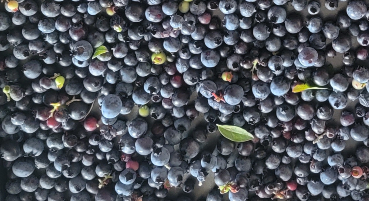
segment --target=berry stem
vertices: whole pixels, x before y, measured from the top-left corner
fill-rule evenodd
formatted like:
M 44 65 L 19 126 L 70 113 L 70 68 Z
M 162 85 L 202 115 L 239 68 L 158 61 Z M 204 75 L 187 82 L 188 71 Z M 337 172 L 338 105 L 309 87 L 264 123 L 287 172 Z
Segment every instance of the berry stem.
M 84 121 L 87 116 L 89 115 L 92 110 L 95 103 L 95 99 L 91 104 L 90 109 L 89 110 L 86 114 L 81 120 L 82 121 Z M 97 123 L 96 125 L 97 129 L 99 126 Z M 79 100 L 81 99 L 77 99 L 75 100 Z
M 165 164 L 167 165 L 164 165 L 169 171 L 171 168 L 169 164 Z
M 82 99 L 76 99 L 74 95 L 73 97 L 70 101 L 66 102 L 65 106 L 66 104 L 68 107 L 71 103 L 76 102 L 82 101 Z
M 276 192 L 273 198 L 272 199 L 272 200 L 279 199 L 284 199 L 285 196 L 284 196 L 283 192 Z
M 104 177 L 100 179 L 98 179 L 99 183 L 99 184 L 98 188 L 100 189 L 107 185 L 109 183 L 109 179 L 112 179 L 111 173 L 104 175 Z
M 214 99 L 216 102 L 220 102 L 221 101 L 225 103 L 225 101 L 223 96 L 221 93 L 219 96 L 215 93 L 213 92 L 212 94 L 214 98 Z
M 257 58 L 255 59 L 254 59 L 252 63 L 253 65 L 253 67 L 251 69 L 252 72 L 256 70 L 257 68 L 258 63 L 259 65 L 259 59 Z
M 315 144 L 319 142 L 326 134 L 327 136 L 327 132 L 324 132 L 324 133 L 320 135 L 316 134 L 315 133 L 316 138 L 313 142 L 313 144 Z
M 257 66 L 259 63 L 260 62 L 258 58 L 257 58 L 252 61 L 252 65 L 251 72 L 253 77 L 257 78 L 257 74 L 256 76 L 255 72 L 257 70 Z
M 48 113 L 50 113 L 49 118 L 53 117 L 55 111 L 57 111 L 60 107 L 61 106 L 60 102 L 56 102 L 58 103 L 50 103 L 50 105 L 54 108 Z
M 54 73 L 54 76 L 50 77 L 50 79 L 54 79 L 60 76 L 60 74 L 58 73 Z

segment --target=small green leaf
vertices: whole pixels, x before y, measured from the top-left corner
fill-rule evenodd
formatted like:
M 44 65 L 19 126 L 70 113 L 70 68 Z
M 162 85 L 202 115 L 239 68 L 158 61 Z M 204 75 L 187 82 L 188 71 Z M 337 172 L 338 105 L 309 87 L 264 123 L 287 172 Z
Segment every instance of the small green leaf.
M 95 51 L 92 57 L 92 59 L 94 59 L 98 56 L 100 55 L 108 52 L 108 50 L 106 46 L 99 46 Z
M 250 133 L 242 128 L 236 126 L 228 125 L 221 125 L 217 124 L 219 130 L 222 135 L 226 138 L 232 141 L 237 142 L 243 142 L 251 140 L 255 137 Z
M 298 93 L 306 90 L 315 89 L 315 90 L 318 89 L 327 89 L 329 88 L 322 87 L 318 87 L 311 85 L 307 83 L 301 83 L 294 85 L 292 88 L 292 92 L 294 93 Z
M 223 194 L 228 193 L 230 189 L 230 187 L 227 183 L 226 185 L 220 186 L 219 187 L 220 193 Z

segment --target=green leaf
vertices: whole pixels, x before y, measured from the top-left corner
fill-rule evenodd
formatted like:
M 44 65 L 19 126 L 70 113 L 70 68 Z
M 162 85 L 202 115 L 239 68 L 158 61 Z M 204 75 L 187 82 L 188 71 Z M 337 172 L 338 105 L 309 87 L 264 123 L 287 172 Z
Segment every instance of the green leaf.
M 242 128 L 236 126 L 228 125 L 221 125 L 217 124 L 219 130 L 222 135 L 226 138 L 232 141 L 237 142 L 243 142 L 251 140 L 255 137 L 250 133 Z
M 226 185 L 220 186 L 219 187 L 220 193 L 223 194 L 228 193 L 230 189 L 230 187 L 227 183 Z
M 100 55 L 108 52 L 108 50 L 106 46 L 99 46 L 95 51 L 92 57 L 92 59 L 94 59 L 98 56 Z
M 329 89 L 324 87 L 319 87 L 313 86 L 307 83 L 301 83 L 294 85 L 292 88 L 292 92 L 294 93 L 298 93 L 306 90 L 315 89 Z

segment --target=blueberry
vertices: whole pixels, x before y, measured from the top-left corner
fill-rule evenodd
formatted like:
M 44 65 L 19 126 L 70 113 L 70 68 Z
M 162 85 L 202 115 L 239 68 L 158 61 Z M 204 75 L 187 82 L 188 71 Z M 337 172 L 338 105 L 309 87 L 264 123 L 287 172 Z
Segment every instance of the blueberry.
M 252 91 L 255 97 L 256 98 L 262 100 L 266 98 L 270 94 L 270 90 L 268 84 L 265 83 L 260 81 L 258 82 L 256 82 L 252 87 Z
M 271 22 L 276 24 L 283 23 L 285 21 L 286 17 L 286 13 L 285 9 L 279 6 L 272 6 L 268 11 L 268 18 Z
M 27 16 L 31 16 L 35 15 L 39 8 L 38 7 L 37 3 L 35 1 L 31 0 L 32 1 L 26 1 L 20 2 L 19 6 L 19 10 L 23 15 Z M 42 12 L 42 8 L 41 6 L 41 10 Z
M 367 9 L 367 7 L 363 1 L 352 1 L 354 2 L 350 2 L 346 8 L 346 12 L 349 17 L 354 20 L 358 20 L 364 17 L 366 13 Z
M 146 121 L 144 119 L 140 118 L 137 118 L 129 122 L 128 127 L 128 132 L 132 137 L 137 138 L 141 136 L 146 133 L 147 129 L 148 126 Z
M 214 67 L 218 64 L 220 60 L 220 56 L 218 52 L 213 50 L 209 50 L 211 49 L 207 50 L 206 50 L 201 53 L 201 61 L 204 66 L 209 67 L 209 68 Z
M 293 170 L 291 166 L 286 164 L 281 164 L 275 171 L 276 176 L 282 180 L 285 181 L 287 181 L 291 179 L 293 172 Z
M 287 122 L 293 119 L 295 115 L 295 109 L 290 106 L 286 104 L 281 104 L 283 105 L 278 106 L 276 112 L 277 117 L 280 121 Z
M 230 192 L 229 195 L 229 199 L 232 200 L 236 201 L 240 201 L 244 200 L 248 198 L 248 190 L 244 188 L 242 188 L 236 193 L 234 193 Z
M 270 86 L 270 90 L 273 95 L 278 96 L 282 96 L 286 94 L 289 91 L 290 87 L 290 81 L 281 76 L 278 76 L 273 79 Z
M 332 23 L 330 22 L 326 22 L 323 26 L 322 30 L 324 34 L 327 39 L 336 39 L 338 37 L 340 28 Z
M 34 163 L 31 161 L 27 160 L 23 161 L 21 160 L 17 160 L 12 167 L 12 170 L 14 174 L 18 177 L 24 178 L 30 176 L 33 172 L 35 168 Z
M 223 23 L 224 27 L 228 30 L 236 30 L 239 26 L 239 22 L 240 24 L 238 17 L 236 15 L 232 14 L 228 14 L 224 16 Z
M 303 28 L 303 25 L 302 20 L 300 15 L 294 14 L 290 14 L 292 15 L 288 15 L 285 21 L 285 26 L 287 31 L 292 34 L 297 33 Z
M 128 168 L 126 169 L 120 173 L 119 178 L 120 182 L 122 182 L 122 184 L 129 185 L 133 183 L 135 181 L 136 177 L 136 172 L 132 169 Z
M 263 41 L 267 39 L 269 37 L 271 30 L 265 23 L 260 23 L 256 25 L 253 29 L 253 36 L 258 40 Z
M 333 76 L 330 80 L 330 84 L 334 90 L 338 92 L 342 92 L 346 91 L 349 85 L 348 80 L 341 74 L 337 74 Z
M 339 53 L 343 53 L 347 51 L 351 48 L 351 42 L 349 38 L 341 34 L 337 37 L 337 38 L 333 40 L 332 45 L 333 49 L 337 52 Z
M 165 15 L 162 10 L 160 6 L 156 5 L 152 5 L 154 6 L 149 6 L 145 11 L 145 16 L 148 21 L 153 22 L 159 22 L 163 19 Z
M 237 1 L 233 0 L 221 0 L 219 3 L 219 7 L 220 11 L 224 14 L 230 14 L 235 12 L 238 7 L 237 5 Z
M 347 98 L 346 94 L 339 92 L 332 92 L 328 99 L 331 106 L 336 109 L 344 109 L 347 105 Z
M 302 146 L 299 144 L 293 144 L 289 145 L 286 149 L 286 153 L 292 158 L 296 158 L 300 156 L 302 154 L 303 150 Z
M 306 103 L 303 103 L 298 106 L 296 111 L 297 115 L 298 115 L 304 120 L 311 120 L 314 116 L 315 112 L 314 108 L 310 105 Z
M 314 196 L 318 195 L 323 191 L 324 185 L 321 181 L 313 181 L 315 180 L 308 182 L 307 187 L 310 193 Z
M 218 31 L 210 31 L 209 33 L 205 35 L 204 41 L 205 45 L 209 48 L 214 49 L 220 46 L 223 42 L 223 38 L 220 32 Z
M 305 67 L 309 67 L 314 65 L 318 58 L 318 52 L 313 48 L 309 47 L 305 47 L 299 52 L 298 57 L 299 62 Z
M 170 155 L 169 151 L 166 148 L 162 147 L 163 148 L 156 147 L 158 148 L 154 148 L 153 152 L 151 154 L 151 161 L 157 166 L 162 166 L 166 165 L 169 161 Z
M 256 11 L 256 7 L 253 3 L 245 1 L 239 4 L 240 14 L 244 17 L 248 18 L 252 16 Z
M 329 168 L 324 171 L 320 173 L 320 179 L 322 183 L 326 185 L 330 185 L 334 183 L 337 179 L 338 175 L 337 170 L 334 169 L 336 168 Z
M 30 176 L 22 178 L 21 181 L 21 185 L 20 185 L 23 191 L 28 192 L 34 192 L 36 190 L 39 183 L 39 179 L 34 175 L 30 175 Z
M 368 159 L 367 155 L 368 151 L 367 147 L 361 146 L 356 149 L 356 153 L 355 154 L 358 160 L 362 163 L 366 163 L 368 160 Z

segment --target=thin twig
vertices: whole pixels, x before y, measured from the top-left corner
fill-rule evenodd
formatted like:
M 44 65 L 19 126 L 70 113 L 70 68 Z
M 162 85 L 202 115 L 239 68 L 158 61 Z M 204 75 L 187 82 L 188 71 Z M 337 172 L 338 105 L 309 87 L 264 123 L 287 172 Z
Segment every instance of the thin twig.
M 91 105 L 89 110 L 85 116 L 83 116 L 85 117 L 81 119 L 81 121 L 85 120 L 85 118 L 89 115 L 93 108 L 95 101 L 96 100 L 94 100 Z M 96 126 L 99 127 L 99 125 Z
M 316 138 L 313 142 L 313 144 L 315 144 L 319 142 L 323 137 L 327 135 L 327 132 L 322 133 L 324 134 L 319 135 L 315 134 Z
M 73 97 L 70 101 L 66 102 L 65 106 L 66 104 L 68 107 L 71 103 L 79 101 L 82 101 L 82 99 L 75 99 L 75 96 L 73 96 Z

